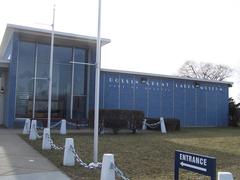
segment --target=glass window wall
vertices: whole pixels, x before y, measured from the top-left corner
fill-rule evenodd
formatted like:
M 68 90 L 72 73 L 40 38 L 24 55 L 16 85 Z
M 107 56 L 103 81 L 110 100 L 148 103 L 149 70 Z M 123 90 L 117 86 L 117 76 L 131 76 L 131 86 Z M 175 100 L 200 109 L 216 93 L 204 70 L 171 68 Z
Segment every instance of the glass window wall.
M 58 46 L 54 46 L 54 53 L 53 75 L 52 94 L 52 118 L 59 119 L 63 118 L 72 119 L 75 121 L 80 121 L 86 117 L 87 88 L 88 68 L 85 64 L 77 64 L 73 62 L 79 62 L 84 63 L 88 62 L 87 49 L 75 48 Z M 38 43 L 38 44 L 27 42 L 20 42 L 18 62 L 17 83 L 17 94 L 16 103 L 17 105 L 16 118 L 36 117 L 36 119 L 47 118 L 48 100 L 48 85 L 49 69 L 50 49 L 50 45 Z
M 18 61 L 21 63 L 18 63 L 17 76 L 16 97 L 16 117 L 23 117 L 21 118 L 31 117 L 32 111 L 32 105 L 31 101 L 33 96 L 33 84 L 34 70 L 35 50 L 35 44 L 30 42 L 20 42 L 19 45 L 19 54 Z

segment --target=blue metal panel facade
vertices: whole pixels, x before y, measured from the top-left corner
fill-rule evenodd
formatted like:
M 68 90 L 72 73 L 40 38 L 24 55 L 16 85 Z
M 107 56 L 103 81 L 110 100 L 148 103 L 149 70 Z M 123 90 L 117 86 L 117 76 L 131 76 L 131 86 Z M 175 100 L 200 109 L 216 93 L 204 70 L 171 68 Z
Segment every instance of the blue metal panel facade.
M 205 91 L 206 89 L 206 118 L 208 121 L 206 122 L 206 126 L 216 126 L 217 124 L 217 117 L 216 112 L 217 114 L 217 107 L 216 109 L 217 104 L 216 103 L 217 97 L 215 93 L 215 88 L 211 84 L 207 84 Z
M 197 125 L 200 126 L 205 126 L 206 114 L 206 96 L 205 87 L 206 86 L 202 85 L 201 84 L 199 88 L 196 88 L 197 94 Z
M 14 33 L 13 38 L 12 55 L 9 66 L 8 73 L 8 85 L 7 89 L 8 89 L 6 101 L 6 106 L 5 111 L 6 109 L 6 115 L 5 119 L 7 120 L 5 123 L 5 125 L 9 128 L 13 128 L 14 124 L 16 107 L 15 108 L 16 90 L 16 79 L 17 63 L 18 49 L 19 39 L 17 33 Z
M 160 78 L 161 80 L 161 112 L 161 116 L 164 117 L 173 117 L 174 115 L 174 81 L 172 79 L 168 79 Z
M 148 117 L 148 88 L 147 81 L 146 77 L 135 76 L 135 108 L 136 110 L 140 110 L 144 111 L 146 117 L 147 115 Z
M 117 72 L 111 72 L 101 71 L 101 77 L 100 100 L 101 108 L 110 109 L 132 109 L 144 111 L 146 117 L 151 117 L 155 118 L 164 117 L 180 119 L 182 127 L 201 127 L 226 126 L 228 121 L 228 84 L 199 82 L 188 80 L 175 79 L 160 77 L 156 77 Z
M 156 117 L 160 117 L 161 111 L 161 82 L 160 80 L 156 78 L 150 77 L 149 80 L 149 84 L 148 91 L 149 95 L 148 110 L 149 114 L 151 114 L 151 117 L 158 118 Z
M 104 108 L 109 109 L 119 109 L 120 107 L 120 95 L 119 97 L 120 89 L 120 79 L 119 74 L 111 73 L 107 74 L 105 74 L 105 81 L 104 104 Z
M 134 109 L 134 76 L 126 74 L 121 74 L 120 77 L 120 109 L 125 109 L 129 110 Z
M 115 72 L 111 72 L 101 71 L 100 90 L 100 108 L 111 109 L 131 109 L 144 111 L 146 117 L 160 118 L 159 117 L 177 118 L 181 120 L 181 125 L 187 127 L 226 126 L 228 122 L 228 84 L 198 82 L 189 80 L 183 80 L 174 78 L 156 77 L 136 74 Z M 14 34 L 12 43 L 13 52 L 12 50 L 11 62 L 9 65 L 9 75 L 8 88 L 6 103 L 6 125 L 8 127 L 13 127 L 14 123 L 16 109 L 15 105 L 16 95 L 16 77 L 17 65 L 18 47 L 19 43 L 18 34 Z M 89 67 L 90 71 L 88 93 L 88 110 L 94 109 L 94 97 L 95 67 Z M 89 55 L 91 59 L 91 63 L 95 63 L 95 47 L 91 47 Z
M 174 83 L 175 81 L 174 92 L 174 117 L 180 119 L 182 125 L 184 126 L 186 124 L 184 123 L 185 117 L 185 94 L 186 86 L 185 81 L 179 80 L 175 80 Z
M 185 100 L 186 101 L 185 106 L 185 120 L 184 122 L 185 126 L 190 126 L 192 127 L 196 125 L 196 96 L 195 87 L 195 83 L 190 81 L 187 81 L 186 85 L 186 89 Z

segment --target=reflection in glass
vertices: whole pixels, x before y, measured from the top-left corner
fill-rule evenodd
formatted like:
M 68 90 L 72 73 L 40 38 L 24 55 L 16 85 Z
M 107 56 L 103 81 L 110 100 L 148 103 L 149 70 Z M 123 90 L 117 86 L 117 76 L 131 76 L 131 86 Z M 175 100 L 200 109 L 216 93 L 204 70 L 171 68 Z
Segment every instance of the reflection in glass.
M 88 66 L 81 64 L 76 64 L 78 63 L 74 64 L 74 68 L 73 85 L 74 83 L 73 90 L 73 120 L 78 122 L 85 119 L 86 117 L 86 107 L 87 95 L 86 97 L 87 91 L 87 68 Z M 74 56 L 74 60 L 75 62 L 79 62 L 86 63 L 87 61 L 87 53 L 86 49 L 84 49 L 76 48 L 75 51 Z
M 16 117 L 26 118 L 27 117 L 31 117 L 31 110 L 32 108 L 31 103 L 28 102 L 32 99 L 33 91 L 33 83 L 34 69 L 35 49 L 35 44 L 30 42 L 20 42 L 19 45 L 18 67 L 17 71 L 17 75 L 16 96 Z
M 53 77 L 52 92 L 52 119 L 70 119 L 71 110 L 73 114 L 73 121 L 80 121 L 86 118 L 87 85 L 87 65 L 69 63 L 74 59 L 78 62 L 87 62 L 87 50 L 79 48 L 74 49 L 69 47 L 55 46 L 54 51 Z M 36 84 L 35 115 L 36 119 L 47 118 L 48 102 L 48 85 L 49 69 L 50 49 L 50 45 L 35 43 L 21 41 L 19 45 L 18 70 L 17 75 L 17 92 L 16 105 L 17 103 L 16 117 L 19 118 L 32 117 L 33 97 L 33 86 L 35 73 L 36 75 Z M 72 101 L 73 108 L 71 109 L 71 89 L 73 92 L 73 103 Z M 74 82 L 72 90 L 72 80 Z M 72 75 L 72 69 L 74 72 Z

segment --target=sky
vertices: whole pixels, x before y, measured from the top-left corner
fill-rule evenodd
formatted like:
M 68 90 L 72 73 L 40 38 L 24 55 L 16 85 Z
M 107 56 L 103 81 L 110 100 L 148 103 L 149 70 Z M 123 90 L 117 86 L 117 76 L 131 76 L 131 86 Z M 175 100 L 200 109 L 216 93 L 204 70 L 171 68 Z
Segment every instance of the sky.
M 105 38 L 111 39 L 111 43 L 102 48 L 102 68 L 125 70 L 171 75 L 175 75 L 180 67 L 185 61 L 190 60 L 198 62 L 207 62 L 227 65 L 240 72 L 240 36 L 240 0 L 102 0 L 101 36 Z M 55 30 L 60 31 L 84 35 L 97 36 L 97 18 L 98 0 L 20 0 L 0 0 L 0 42 L 2 37 L 7 23 L 49 29 L 52 22 L 52 12 L 53 4 L 56 4 L 56 9 Z M 230 95 L 240 101 L 240 82 L 239 73 L 234 73 L 233 77 L 229 78 L 228 81 L 233 81 L 234 85 L 230 90 Z

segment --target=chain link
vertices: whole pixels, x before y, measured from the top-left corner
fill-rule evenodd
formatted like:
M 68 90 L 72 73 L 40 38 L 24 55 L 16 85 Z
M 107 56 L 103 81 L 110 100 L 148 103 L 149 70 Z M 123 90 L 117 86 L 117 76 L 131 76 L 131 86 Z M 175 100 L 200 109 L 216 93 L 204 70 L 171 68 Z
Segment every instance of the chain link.
M 159 126 L 160 125 L 160 121 L 158 121 L 158 122 L 150 124 L 146 122 L 145 121 L 145 125 L 151 128 L 155 128 Z
M 41 130 L 45 129 L 44 128 L 44 127 L 39 126 L 38 125 L 36 129 Z
M 60 123 L 61 125 L 61 121 L 58 122 L 50 126 L 50 128 L 54 128 L 58 126 Z M 37 126 L 37 129 L 42 130 L 45 128 L 41 126 Z
M 50 126 L 50 128 L 54 128 L 58 126 L 60 123 L 61 125 L 61 121 L 58 122 Z
M 80 165 L 81 166 L 87 169 L 95 169 L 100 168 L 102 167 L 102 163 L 98 162 L 96 163 L 93 162 L 88 164 L 83 161 L 76 152 L 73 146 L 71 145 L 70 144 L 70 149 L 74 155 L 76 160 Z
M 34 132 L 36 135 L 38 139 L 39 137 L 39 139 L 43 137 L 43 136 L 38 134 L 37 129 L 36 127 L 33 127 Z
M 113 163 L 111 164 L 111 168 L 115 171 L 116 175 L 122 179 L 123 180 L 130 180 L 130 179 L 126 177 L 122 171 Z
M 64 150 L 64 147 L 60 146 L 59 146 L 55 144 L 54 143 L 49 134 L 47 132 L 46 135 L 50 143 L 51 148 L 55 149 L 56 150 Z
M 88 125 L 86 124 L 79 124 L 71 122 L 66 121 L 67 124 L 73 126 L 82 127 L 86 127 Z

